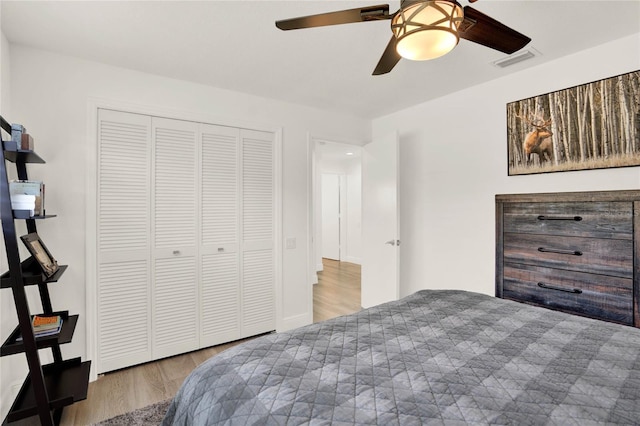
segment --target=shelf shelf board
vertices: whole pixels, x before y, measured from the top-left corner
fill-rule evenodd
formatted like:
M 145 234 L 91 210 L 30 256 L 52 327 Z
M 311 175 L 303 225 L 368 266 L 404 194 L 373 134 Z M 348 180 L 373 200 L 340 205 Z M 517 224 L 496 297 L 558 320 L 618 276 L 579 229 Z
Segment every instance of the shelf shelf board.
M 62 275 L 66 270 L 68 266 L 66 265 L 59 265 L 59 268 L 53 276 L 49 277 L 44 276 L 39 266 L 33 257 L 30 257 L 21 263 L 23 282 L 24 285 L 36 285 L 46 283 L 57 282 Z M 1 275 L 0 276 L 0 288 L 11 288 L 11 279 L 10 272 L 8 271 Z
M 52 218 L 57 216 L 55 215 L 49 215 L 31 216 L 29 210 L 13 210 L 14 219 L 33 219 L 38 220 Z
M 16 151 L 10 150 L 5 150 L 4 153 L 5 159 L 6 159 L 14 163 L 18 162 L 18 161 L 26 163 L 34 163 L 43 164 L 46 162 L 33 151 L 17 150 Z
M 47 315 L 59 315 L 63 318 L 62 328 L 58 334 L 36 338 L 36 346 L 40 349 L 71 342 L 77 323 L 79 316 L 77 315 L 68 316 L 68 311 L 63 311 L 59 312 L 55 312 Z M 3 344 L 0 348 L 0 356 L 5 356 L 23 352 L 25 351 L 23 341 L 17 341 L 17 339 L 21 334 L 19 326 L 17 326 Z
M 49 364 L 42 367 L 44 377 L 51 410 L 58 409 L 82 400 L 86 399 L 87 394 L 91 361 L 81 362 L 81 358 L 75 358 L 56 364 Z M 38 412 L 34 394 L 34 390 L 29 375 L 22 386 L 6 418 L 6 423 L 37 415 Z

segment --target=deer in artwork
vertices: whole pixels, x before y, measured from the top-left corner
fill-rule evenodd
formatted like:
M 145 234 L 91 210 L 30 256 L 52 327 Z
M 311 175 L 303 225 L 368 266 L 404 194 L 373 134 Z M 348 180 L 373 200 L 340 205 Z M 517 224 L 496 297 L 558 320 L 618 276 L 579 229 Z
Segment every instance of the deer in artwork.
M 523 148 L 527 163 L 531 165 L 532 159 L 532 154 L 537 154 L 541 164 L 545 161 L 553 161 L 553 142 L 551 138 L 553 134 L 549 127 L 551 123 L 551 119 L 544 121 L 541 119 L 528 118 L 520 116 L 516 116 L 525 121 L 535 129 L 526 135 L 523 144 Z

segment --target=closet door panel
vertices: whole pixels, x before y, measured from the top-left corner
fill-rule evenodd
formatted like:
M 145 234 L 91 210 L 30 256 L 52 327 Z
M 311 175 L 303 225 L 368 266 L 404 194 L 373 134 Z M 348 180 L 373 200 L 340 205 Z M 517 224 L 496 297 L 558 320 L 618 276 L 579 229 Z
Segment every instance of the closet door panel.
M 154 300 L 154 320 L 152 324 L 153 336 L 153 355 L 156 359 L 190 351 L 198 348 L 198 322 L 196 305 L 197 297 L 195 256 L 190 256 L 161 259 L 157 259 L 155 265 Z
M 239 130 L 235 128 L 201 124 L 201 131 L 201 265 L 202 271 L 200 300 L 202 316 L 201 346 L 210 346 L 241 338 L 240 327 L 241 298 L 238 248 L 239 244 L 239 179 L 238 175 L 239 141 Z
M 239 269 L 237 252 L 224 252 L 213 254 L 202 255 L 202 278 L 201 297 L 200 301 L 202 309 L 201 336 L 201 347 L 212 346 L 241 338 L 240 331 L 240 309 L 241 303 L 239 283 Z
M 153 338 L 153 359 L 160 358 L 196 349 L 200 346 L 198 334 L 199 322 L 197 309 L 199 275 L 197 271 L 198 198 L 197 193 L 198 164 L 197 159 L 197 135 L 198 127 L 196 123 L 154 117 L 152 122 L 153 158 L 152 202 L 153 280 L 152 290 L 153 310 L 152 332 Z
M 266 250 L 244 251 L 243 256 L 242 305 L 242 335 L 246 337 L 275 330 L 275 308 L 274 285 L 273 250 Z
M 148 260 L 137 261 L 133 260 L 112 263 L 104 262 L 99 265 L 98 272 L 100 279 L 100 286 L 98 292 L 99 305 L 98 334 L 99 373 L 105 372 L 144 362 L 151 361 L 151 345 L 149 329 L 150 324 L 149 291 L 149 275 Z
M 151 117 L 102 109 L 98 113 L 98 123 L 97 220 L 97 344 L 98 348 L 97 371 L 100 373 L 151 360 L 151 341 L 149 331 L 151 314 L 150 294 L 150 227 L 149 220 L 151 152 Z
M 242 308 L 242 335 L 249 336 L 270 331 L 275 329 L 274 237 L 274 137 L 272 133 L 241 130 L 241 177 L 242 181 L 241 240 L 242 262 L 241 266 Z
M 195 248 L 197 228 L 196 222 L 197 218 L 197 164 L 196 160 L 197 146 L 197 125 L 190 122 L 153 118 L 154 165 L 154 194 L 153 215 L 155 227 L 154 232 L 154 246 L 156 250 L 165 249 L 174 250 L 183 247 Z
M 235 128 L 202 124 L 201 129 L 201 161 L 202 241 L 203 246 L 218 246 L 222 244 L 232 244 L 237 245 L 239 238 L 238 226 L 239 222 L 239 196 L 238 161 L 239 149 L 239 130 Z

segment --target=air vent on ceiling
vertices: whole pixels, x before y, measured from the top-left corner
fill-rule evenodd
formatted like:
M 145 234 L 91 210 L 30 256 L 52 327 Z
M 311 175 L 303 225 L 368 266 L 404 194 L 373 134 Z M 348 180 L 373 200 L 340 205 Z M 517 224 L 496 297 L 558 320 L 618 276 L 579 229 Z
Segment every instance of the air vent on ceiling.
M 492 63 L 494 65 L 501 68 L 505 68 L 511 66 L 515 64 L 535 57 L 541 54 L 534 49 L 528 49 L 508 56 Z

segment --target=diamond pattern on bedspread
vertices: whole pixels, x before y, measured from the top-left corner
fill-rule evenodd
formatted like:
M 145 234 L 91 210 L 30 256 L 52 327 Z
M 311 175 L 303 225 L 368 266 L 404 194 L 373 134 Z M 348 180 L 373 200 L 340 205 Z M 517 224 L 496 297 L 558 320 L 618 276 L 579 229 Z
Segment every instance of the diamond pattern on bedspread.
M 172 402 L 163 425 L 261 424 L 379 424 L 383 425 L 442 424 L 537 424 L 582 425 L 599 423 L 638 424 L 640 417 L 640 330 L 550 311 L 474 293 L 458 291 L 422 291 L 401 300 L 288 332 L 265 336 L 232 348 L 208 360 L 192 372 Z

